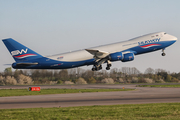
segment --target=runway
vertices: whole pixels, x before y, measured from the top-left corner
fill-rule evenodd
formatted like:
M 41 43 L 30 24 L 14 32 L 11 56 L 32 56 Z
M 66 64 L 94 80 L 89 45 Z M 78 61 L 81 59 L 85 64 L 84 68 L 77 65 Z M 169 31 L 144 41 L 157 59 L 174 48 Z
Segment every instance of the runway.
M 62 107 L 79 106 L 83 106 L 102 105 L 106 105 L 127 104 L 131 104 L 152 103 L 161 103 L 176 102 L 180 102 L 180 88 L 156 88 L 140 87 L 136 87 L 136 85 L 72 85 L 74 86 L 66 85 L 61 85 L 57 86 L 41 86 L 42 90 L 44 88 L 67 88 L 82 89 L 87 88 L 85 89 L 100 88 L 121 88 L 123 87 L 128 88 L 132 88 L 136 89 L 133 91 L 129 91 L 109 92 L 85 93 L 62 94 L 44 95 L 24 96 L 4 97 L 0 97 L 0 109 L 22 108 L 29 108 L 50 107 Z M 29 86 L 1 86 L 1 89 L 5 89 L 5 87 L 17 88 L 21 89 L 25 87 L 27 88 Z

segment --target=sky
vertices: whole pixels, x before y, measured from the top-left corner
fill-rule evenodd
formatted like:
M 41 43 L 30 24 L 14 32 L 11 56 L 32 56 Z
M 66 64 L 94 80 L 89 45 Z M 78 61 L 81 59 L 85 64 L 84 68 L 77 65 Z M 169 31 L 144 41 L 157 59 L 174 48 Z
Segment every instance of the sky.
M 45 56 L 67 52 L 111 43 L 118 42 L 134 38 L 145 34 L 162 31 L 180 38 L 180 13 L 179 15 L 180 7 L 180 0 L 0 0 L 0 39 L 12 38 L 40 54 Z M 179 62 L 180 64 L 180 43 L 178 40 L 177 42 L 165 50 L 166 56 L 162 57 L 160 51 L 153 52 L 136 56 L 134 61 L 124 63 L 120 61 L 112 63 L 112 68 L 131 67 L 135 67 L 142 72 L 143 72 L 150 67 L 154 69 L 163 69 L 172 72 L 180 72 Z M 11 66 L 5 65 L 15 62 L 4 45 L 2 41 L 0 43 L 0 72 L 4 71 L 4 69 Z M 91 67 L 85 67 L 82 69 L 91 69 Z

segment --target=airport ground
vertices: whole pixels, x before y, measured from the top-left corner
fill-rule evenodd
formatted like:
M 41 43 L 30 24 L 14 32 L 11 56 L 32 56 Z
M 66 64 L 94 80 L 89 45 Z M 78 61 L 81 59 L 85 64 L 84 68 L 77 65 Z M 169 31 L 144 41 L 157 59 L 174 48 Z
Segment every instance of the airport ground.
M 27 119 L 63 119 L 67 120 L 76 119 L 98 119 L 106 120 L 113 119 L 140 120 L 154 119 L 171 120 L 179 120 L 180 116 L 180 88 L 157 87 L 136 87 L 140 84 L 129 84 L 107 85 L 99 85 L 94 85 L 40 85 L 41 89 L 55 88 L 56 89 L 118 89 L 123 89 L 121 88 L 130 89 L 136 89 L 132 91 L 101 92 L 87 93 L 77 93 L 61 94 L 43 95 L 21 96 L 4 97 L 0 97 L 0 111 L 1 115 L 0 118 L 5 120 L 12 119 L 22 120 Z M 0 89 L 28 89 L 29 86 L 0 86 Z M 147 84 L 150 85 L 168 85 L 166 84 Z M 176 83 L 171 83 L 171 85 L 180 85 Z
M 117 105 L 113 105 L 93 106 L 88 106 L 68 107 L 62 107 L 56 108 L 58 107 L 50 108 L 36 108 L 16 109 L 0 109 L 0 119 L 3 120 L 7 120 L 11 119 L 16 120 L 64 120 L 158 120 L 179 120 L 180 116 L 180 103 L 153 103 L 149 104 L 133 104 Z
M 57 88 L 61 89 L 65 88 L 70 89 L 107 89 L 122 89 L 123 87 L 127 89 L 136 89 L 132 91 L 127 91 L 105 92 L 83 93 L 56 94 L 46 95 L 21 96 L 3 97 L 1 97 L 0 102 L 0 109 L 24 108 L 37 108 L 41 107 L 45 108 L 50 107 L 62 107 L 83 106 L 104 105 L 130 104 L 134 104 L 151 103 L 168 103 L 179 102 L 180 100 L 180 88 L 171 88 L 163 87 L 165 88 L 145 87 L 137 87 L 136 88 L 137 84 L 128 84 L 106 85 L 100 85 L 94 84 L 96 85 L 56 85 L 52 86 L 46 85 L 41 86 L 40 85 L 41 89 L 53 88 Z M 24 89 L 30 87 L 28 86 L 1 86 L 0 88 L 3 89 Z

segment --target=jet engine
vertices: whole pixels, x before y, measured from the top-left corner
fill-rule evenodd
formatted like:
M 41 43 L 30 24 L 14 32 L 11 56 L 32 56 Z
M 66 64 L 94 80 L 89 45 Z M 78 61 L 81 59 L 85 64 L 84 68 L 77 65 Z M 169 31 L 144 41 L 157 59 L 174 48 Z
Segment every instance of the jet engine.
M 123 56 L 122 52 L 117 52 L 109 55 L 111 61 L 114 61 L 123 60 Z
M 127 54 L 123 54 L 123 58 L 122 62 L 126 62 L 134 60 L 134 54 L 132 53 L 125 53 Z

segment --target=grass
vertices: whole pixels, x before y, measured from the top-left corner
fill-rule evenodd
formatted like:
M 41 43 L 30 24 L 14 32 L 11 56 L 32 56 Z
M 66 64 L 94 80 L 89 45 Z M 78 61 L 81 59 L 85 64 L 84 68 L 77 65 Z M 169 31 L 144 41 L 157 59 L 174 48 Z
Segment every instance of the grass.
M 41 89 L 41 91 L 29 91 L 26 89 L 0 89 L 0 97 L 15 96 L 19 96 L 34 95 L 38 95 L 53 94 L 60 94 L 73 93 L 77 93 L 92 92 L 105 92 L 120 91 L 130 91 L 135 89 Z
M 100 106 L 93 106 L 77 107 L 57 108 L 37 108 L 17 109 L 0 109 L 0 114 L 1 112 L 0 119 L 3 120 L 7 120 L 11 119 L 16 120 L 64 120 L 158 120 L 179 120 L 180 118 L 180 103 L 157 103 L 153 104 L 136 104 L 120 105 Z
M 137 87 L 180 87 L 180 84 L 176 84 L 178 85 L 137 85 Z

